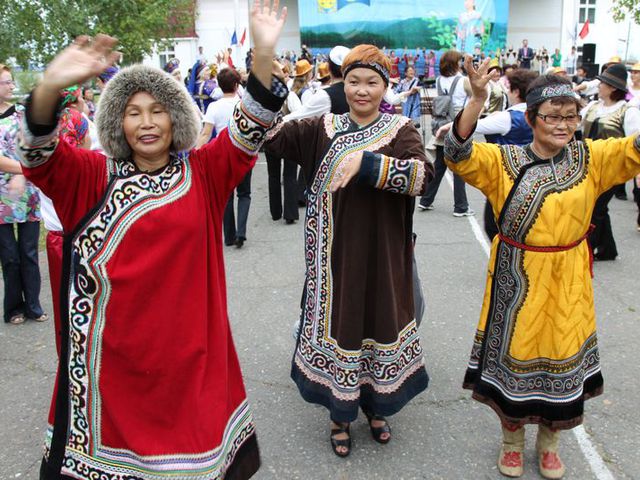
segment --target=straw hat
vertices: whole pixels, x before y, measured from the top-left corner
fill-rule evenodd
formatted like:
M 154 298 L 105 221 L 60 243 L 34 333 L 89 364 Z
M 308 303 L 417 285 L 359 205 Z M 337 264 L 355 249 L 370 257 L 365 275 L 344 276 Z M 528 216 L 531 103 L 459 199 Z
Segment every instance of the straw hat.
M 498 69 L 502 71 L 502 67 L 500 66 L 499 61 L 497 58 L 493 58 L 490 62 L 488 68 L 488 72 L 492 71 L 494 69 Z
M 297 77 L 305 75 L 312 70 L 312 66 L 311 65 L 307 60 L 303 59 L 296 62 L 295 67 L 295 75 L 293 76 Z
M 330 73 L 329 66 L 328 62 L 321 62 L 318 67 L 317 76 L 318 80 L 321 80 L 326 78 L 329 77 Z
M 631 71 L 634 72 L 640 72 L 640 61 L 639 63 L 635 63 L 631 68 Z

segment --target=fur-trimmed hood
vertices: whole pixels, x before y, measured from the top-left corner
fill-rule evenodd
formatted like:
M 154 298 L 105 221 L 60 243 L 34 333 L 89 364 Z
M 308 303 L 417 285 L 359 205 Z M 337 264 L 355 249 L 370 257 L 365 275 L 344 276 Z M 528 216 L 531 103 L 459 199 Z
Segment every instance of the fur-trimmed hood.
M 99 100 L 96 117 L 96 122 L 100 142 L 107 155 L 116 159 L 127 159 L 131 157 L 132 151 L 126 140 L 123 129 L 123 120 L 125 108 L 131 96 L 142 91 L 149 93 L 168 110 L 172 124 L 172 142 L 171 151 L 176 152 L 188 150 L 195 146 L 200 129 L 200 120 L 189 95 L 185 88 L 174 80 L 170 75 L 157 68 L 143 65 L 135 65 L 123 69 L 109 81 Z

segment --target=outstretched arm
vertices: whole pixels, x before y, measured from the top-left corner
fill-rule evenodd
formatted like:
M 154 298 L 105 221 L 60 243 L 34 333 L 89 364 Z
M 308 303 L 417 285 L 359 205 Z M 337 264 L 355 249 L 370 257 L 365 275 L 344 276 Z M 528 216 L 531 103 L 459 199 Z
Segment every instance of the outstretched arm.
M 104 34 L 98 34 L 94 39 L 84 36 L 77 37 L 73 43 L 56 56 L 46 69 L 42 80 L 33 92 L 31 100 L 31 121 L 37 125 L 56 125 L 55 117 L 56 109 L 59 99 L 59 91 L 70 86 L 83 83 L 101 73 L 116 62 L 120 54 L 112 50 L 118 41 L 114 38 Z
M 465 67 L 472 92 L 471 98 L 459 115 L 456 127 L 456 131 L 461 138 L 465 139 L 473 133 L 476 123 L 484 107 L 485 102 L 488 96 L 487 85 L 490 79 L 488 72 L 489 63 L 490 59 L 485 59 L 476 71 L 473 65 L 473 58 L 469 55 L 465 55 Z
M 285 21 L 287 16 L 287 8 L 283 7 L 281 13 L 278 15 L 279 0 L 274 0 L 272 5 L 270 0 L 265 0 L 263 5 L 262 0 L 254 0 L 250 18 L 250 28 L 251 34 L 254 44 L 254 55 L 252 67 L 252 72 L 256 77 L 267 89 L 271 89 L 272 67 L 275 54 L 275 46 L 280 36 Z

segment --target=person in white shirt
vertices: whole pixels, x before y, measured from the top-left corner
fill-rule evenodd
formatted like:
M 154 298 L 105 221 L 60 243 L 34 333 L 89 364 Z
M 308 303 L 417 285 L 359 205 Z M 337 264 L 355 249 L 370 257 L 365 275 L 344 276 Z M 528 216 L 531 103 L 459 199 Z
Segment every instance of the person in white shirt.
M 620 63 L 615 63 L 607 68 L 602 74 L 597 77 L 600 82 L 598 95 L 599 99 L 588 104 L 581 112 L 583 123 L 584 137 L 595 140 L 626 137 L 637 134 L 640 130 L 640 110 L 627 104 L 625 99 L 627 92 L 627 72 L 625 66 Z M 614 260 L 618 254 L 608 211 L 608 204 L 614 195 L 620 199 L 626 199 L 625 184 L 617 185 L 600 195 L 596 202 L 591 221 L 595 228 L 589 239 L 590 246 L 593 250 L 593 258 L 600 261 Z
M 573 75 L 576 73 L 577 63 L 577 56 L 578 58 L 576 47 L 572 46 L 569 54 L 565 57 L 564 61 L 566 70 L 569 75 Z
M 470 89 L 467 78 L 463 76 L 460 67 L 462 55 L 459 51 L 449 50 L 443 54 L 440 60 L 440 76 L 436 81 L 442 91 L 451 96 L 451 101 L 455 115 L 462 110 L 467 100 Z M 418 208 L 424 211 L 434 209 L 433 203 L 441 182 L 447 169 L 444 159 L 444 147 L 441 139 L 436 139 L 436 155 L 434 164 L 435 176 L 429 183 L 425 192 L 419 201 Z M 476 213 L 470 208 L 467 200 L 465 183 L 459 176 L 454 174 L 454 207 L 453 216 L 458 217 L 471 216 Z M 457 77 L 455 88 L 450 92 Z
M 235 69 L 225 68 L 218 73 L 217 80 L 219 87 L 223 93 L 222 98 L 210 104 L 204 118 L 204 124 L 196 147 L 199 148 L 208 142 L 212 134 L 213 128 L 218 133 L 227 127 L 232 116 L 234 109 L 240 98 L 238 94 L 241 79 L 240 75 Z M 251 171 L 249 171 L 235 190 L 238 200 L 238 213 L 236 222 L 233 192 L 230 197 L 225 210 L 223 221 L 224 242 L 226 246 L 234 245 L 238 248 L 242 248 L 246 239 L 246 229 L 251 199 Z

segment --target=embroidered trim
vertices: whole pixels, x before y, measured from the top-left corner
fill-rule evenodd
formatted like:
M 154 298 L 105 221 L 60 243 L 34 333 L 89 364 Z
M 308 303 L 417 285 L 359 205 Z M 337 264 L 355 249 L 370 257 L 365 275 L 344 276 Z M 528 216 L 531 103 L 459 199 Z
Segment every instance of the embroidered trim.
M 449 160 L 455 164 L 468 159 L 471 157 L 473 140 L 471 134 L 466 141 L 462 142 L 459 141 L 454 133 L 454 126 L 446 135 L 444 139 L 444 151 L 445 159 Z
M 67 447 L 62 473 L 77 478 L 97 478 L 113 480 L 128 480 L 132 478 L 143 478 L 147 480 L 206 480 L 223 478 L 228 467 L 233 461 L 238 450 L 255 432 L 253 421 L 248 405 L 245 400 L 231 416 L 226 426 L 220 446 L 205 453 L 193 455 L 173 455 L 140 457 L 127 450 L 105 449 L 99 451 L 100 455 L 90 455 Z
M 596 334 L 586 339 L 579 352 L 567 359 L 555 360 L 540 358 L 524 361 L 513 358 L 510 354 L 510 346 L 519 313 L 528 294 L 529 279 L 524 264 L 525 251 L 500 241 L 496 250 L 495 267 L 492 283 L 491 301 L 487 323 L 487 332 L 476 332 L 468 369 L 481 372 L 482 381 L 492 385 L 506 398 L 513 402 L 518 402 L 536 399 L 551 402 L 562 403 L 576 400 L 582 395 L 584 381 L 600 371 Z M 499 222 L 501 233 L 523 244 L 534 224 L 547 196 L 552 193 L 568 190 L 581 183 L 587 175 L 589 159 L 588 151 L 581 142 L 573 142 L 567 146 L 563 159 L 555 164 L 555 174 L 549 163 L 542 163 L 526 167 L 533 161 L 522 147 L 502 147 L 504 168 L 510 173 L 526 168 L 519 178 L 505 205 Z
M 348 114 L 338 115 L 327 114 L 324 118 L 325 131 L 334 141 L 320 164 L 308 194 L 308 204 L 305 225 L 305 254 L 307 267 L 306 290 L 299 340 L 294 359 L 301 372 L 310 380 L 330 389 L 337 398 L 350 400 L 359 398 L 359 385 L 370 384 L 378 393 L 389 393 L 397 391 L 411 374 L 423 367 L 423 354 L 414 320 L 400 332 L 397 341 L 384 345 L 365 339 L 360 350 L 343 350 L 330 334 L 333 299 L 333 286 L 331 253 L 333 238 L 333 195 L 329 193 L 328 187 L 345 156 L 356 151 L 374 152 L 389 144 L 410 118 L 384 114 L 379 121 L 367 128 L 347 133 L 350 123 Z
M 53 154 L 59 141 L 58 132 L 58 128 L 54 129 L 51 133 L 45 136 L 38 137 L 32 134 L 28 128 L 28 124 L 25 116 L 23 116 L 17 154 L 22 165 L 28 168 L 35 168 L 45 163 Z
M 262 144 L 266 139 L 266 134 L 269 127 L 275 119 L 278 112 L 274 112 L 264 107 L 252 97 L 250 93 L 246 91 L 241 101 L 236 105 L 228 127 L 231 141 L 237 148 L 250 155 L 256 154 Z

